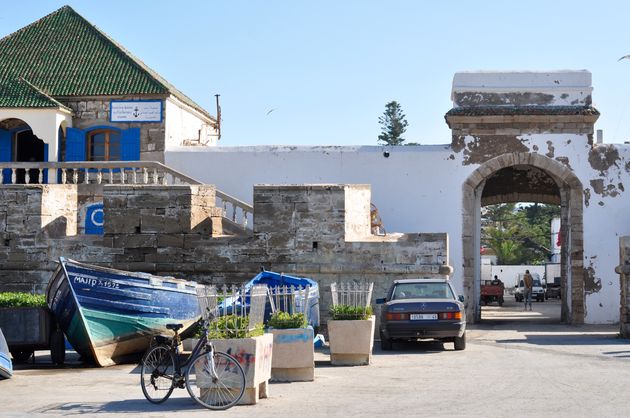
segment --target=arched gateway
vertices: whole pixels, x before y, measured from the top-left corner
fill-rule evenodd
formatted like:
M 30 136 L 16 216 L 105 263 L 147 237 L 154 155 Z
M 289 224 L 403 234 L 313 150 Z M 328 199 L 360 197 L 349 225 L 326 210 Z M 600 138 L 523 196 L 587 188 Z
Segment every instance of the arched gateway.
M 467 314 L 470 321 L 479 321 L 481 313 L 479 303 L 480 281 L 480 210 L 482 205 L 511 202 L 528 201 L 561 205 L 561 234 L 563 243 L 561 253 L 562 300 L 561 321 L 571 323 L 584 323 L 583 230 L 583 186 L 571 169 L 563 164 L 543 155 L 527 152 L 516 152 L 501 155 L 482 163 L 466 180 L 463 185 L 463 231 L 462 235 L 464 268 L 464 290 L 467 302 Z

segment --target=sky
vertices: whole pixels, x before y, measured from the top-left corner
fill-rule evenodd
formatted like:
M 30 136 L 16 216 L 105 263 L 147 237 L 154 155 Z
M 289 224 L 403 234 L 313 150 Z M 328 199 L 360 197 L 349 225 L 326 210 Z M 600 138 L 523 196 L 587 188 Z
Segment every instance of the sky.
M 67 4 L 126 48 L 212 114 L 216 114 L 214 94 L 221 94 L 222 146 L 265 145 L 376 145 L 380 127 L 378 120 L 390 100 L 399 101 L 409 124 L 404 136 L 408 142 L 424 144 L 450 144 L 450 132 L 443 115 L 451 108 L 450 93 L 453 75 L 458 71 L 493 70 L 590 70 L 593 75 L 593 102 L 602 114 L 595 127 L 604 131 L 604 143 L 630 142 L 630 60 L 617 60 L 630 52 L 630 1 L 573 1 L 529 0 L 525 2 L 452 0 L 433 1 L 371 0 L 303 1 L 299 0 L 151 1 L 102 1 L 4 0 L 0 9 L 0 34 L 1 38 Z

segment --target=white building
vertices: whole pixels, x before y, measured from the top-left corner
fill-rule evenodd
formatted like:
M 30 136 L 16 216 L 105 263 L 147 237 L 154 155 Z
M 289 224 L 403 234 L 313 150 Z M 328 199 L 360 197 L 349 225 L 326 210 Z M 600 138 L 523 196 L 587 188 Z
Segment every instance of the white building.
M 451 143 L 442 145 L 386 147 L 376 146 L 318 147 L 283 146 L 214 147 L 201 150 L 171 148 L 165 152 L 165 163 L 201 181 L 216 184 L 221 189 L 245 201 L 251 201 L 252 185 L 263 183 L 371 183 L 373 203 L 377 206 L 387 231 L 448 232 L 451 264 L 454 268 L 453 280 L 470 300 L 478 300 L 481 265 L 479 253 L 480 206 L 493 203 L 528 201 L 562 205 L 562 252 L 563 320 L 575 323 L 613 323 L 619 321 L 619 278 L 614 269 L 619 260 L 618 237 L 630 233 L 630 220 L 623 215 L 630 205 L 624 186 L 630 176 L 629 146 L 593 143 L 593 127 L 600 113 L 591 106 L 591 73 L 585 70 L 552 72 L 490 72 L 456 73 L 452 91 L 453 107 L 445 116 L 452 131 Z M 477 305 L 470 313 L 479 316 Z

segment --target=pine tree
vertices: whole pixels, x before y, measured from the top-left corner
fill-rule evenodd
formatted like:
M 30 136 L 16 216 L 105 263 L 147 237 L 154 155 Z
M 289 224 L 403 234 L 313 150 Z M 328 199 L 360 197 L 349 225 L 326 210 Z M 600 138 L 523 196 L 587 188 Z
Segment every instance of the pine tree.
M 402 136 L 406 130 L 408 124 L 402 111 L 400 104 L 396 101 L 392 101 L 386 104 L 383 116 L 379 117 L 379 123 L 381 126 L 381 133 L 378 137 L 378 140 L 388 145 L 401 145 L 405 140 Z

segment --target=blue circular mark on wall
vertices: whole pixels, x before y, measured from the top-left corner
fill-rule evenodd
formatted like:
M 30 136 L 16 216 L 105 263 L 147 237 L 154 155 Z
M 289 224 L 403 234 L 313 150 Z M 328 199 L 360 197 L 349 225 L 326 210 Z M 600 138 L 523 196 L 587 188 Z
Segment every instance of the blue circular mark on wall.
M 104 224 L 104 220 L 103 203 L 99 202 L 88 206 L 86 209 L 85 226 L 85 234 L 103 234 L 104 230 L 103 226 Z

